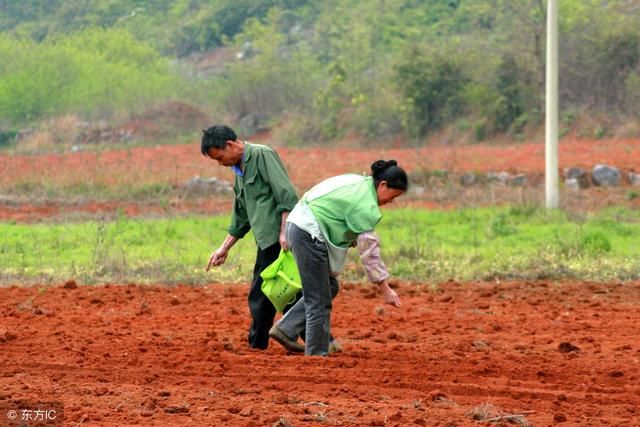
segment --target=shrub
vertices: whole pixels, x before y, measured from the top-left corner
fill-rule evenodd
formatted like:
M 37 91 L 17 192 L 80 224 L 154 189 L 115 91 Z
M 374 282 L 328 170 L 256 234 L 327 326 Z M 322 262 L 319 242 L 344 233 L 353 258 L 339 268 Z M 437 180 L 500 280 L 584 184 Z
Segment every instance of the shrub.
M 599 253 L 610 252 L 612 248 L 611 242 L 607 236 L 603 233 L 599 231 L 592 231 L 586 233 L 582 238 L 580 242 L 580 248 L 584 251 L 588 253 Z
M 0 118 L 18 122 L 24 122 L 55 114 L 62 114 L 80 111 L 88 113 L 111 113 L 119 111 L 130 111 L 156 100 L 172 96 L 180 84 L 179 78 L 170 70 L 168 61 L 164 59 L 148 44 L 138 41 L 128 31 L 120 30 L 89 29 L 67 36 L 50 38 L 41 43 L 26 39 L 0 36 L 0 55 L 3 59 L 0 69 Z
M 435 129 L 462 113 L 465 105 L 463 95 L 463 91 L 468 80 L 459 64 L 449 57 L 442 55 L 428 55 L 414 49 L 406 56 L 404 60 L 397 68 L 397 75 L 404 97 L 411 106 L 410 113 L 416 121 L 418 134 L 423 135 L 430 131 Z

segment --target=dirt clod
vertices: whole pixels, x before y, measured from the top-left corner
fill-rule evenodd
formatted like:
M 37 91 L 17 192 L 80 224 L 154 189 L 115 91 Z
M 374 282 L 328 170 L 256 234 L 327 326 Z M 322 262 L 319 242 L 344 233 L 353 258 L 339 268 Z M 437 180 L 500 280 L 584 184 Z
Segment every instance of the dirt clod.
M 558 350 L 563 353 L 569 353 L 576 352 L 580 351 L 580 348 L 568 342 L 561 342 L 558 347 Z
M 63 287 L 66 289 L 75 289 L 78 287 L 76 281 L 74 280 L 70 280 L 66 281 Z
M 554 415 L 554 421 L 558 423 L 562 423 L 567 421 L 567 416 L 561 413 L 557 413 L 555 414 Z

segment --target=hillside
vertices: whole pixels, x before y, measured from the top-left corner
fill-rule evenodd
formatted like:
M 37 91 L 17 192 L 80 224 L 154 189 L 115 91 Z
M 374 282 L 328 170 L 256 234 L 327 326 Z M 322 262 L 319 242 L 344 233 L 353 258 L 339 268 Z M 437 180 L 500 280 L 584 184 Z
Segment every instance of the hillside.
M 0 56 L 10 59 L 0 64 L 0 145 L 12 145 L 19 130 L 29 127 L 40 129 L 64 116 L 93 127 L 100 120 L 117 127 L 131 118 L 168 101 L 185 103 L 218 121 L 226 121 L 248 133 L 271 127 L 279 141 L 296 146 L 357 136 L 359 140 L 387 141 L 398 137 L 414 143 L 445 129 L 446 138 L 471 142 L 499 138 L 522 141 L 539 131 L 543 120 L 545 17 L 544 2 L 529 0 L 371 0 L 367 1 L 247 0 L 153 0 L 36 0 L 28 2 L 0 1 Z M 561 49 L 561 121 L 564 133 L 573 132 L 582 137 L 637 137 L 640 133 L 640 8 L 634 0 L 565 0 L 560 3 Z M 193 135 L 193 128 L 168 131 L 167 142 L 178 142 L 182 135 Z

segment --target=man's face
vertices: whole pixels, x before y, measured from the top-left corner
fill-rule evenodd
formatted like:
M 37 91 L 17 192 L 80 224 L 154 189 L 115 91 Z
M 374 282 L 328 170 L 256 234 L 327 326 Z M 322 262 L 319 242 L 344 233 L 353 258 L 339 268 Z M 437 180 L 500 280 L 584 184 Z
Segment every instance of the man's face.
M 235 141 L 227 141 L 226 145 L 222 148 L 210 147 L 207 151 L 208 157 L 212 159 L 217 161 L 219 165 L 223 166 L 228 167 L 238 164 L 242 159 L 243 147 L 241 142 Z

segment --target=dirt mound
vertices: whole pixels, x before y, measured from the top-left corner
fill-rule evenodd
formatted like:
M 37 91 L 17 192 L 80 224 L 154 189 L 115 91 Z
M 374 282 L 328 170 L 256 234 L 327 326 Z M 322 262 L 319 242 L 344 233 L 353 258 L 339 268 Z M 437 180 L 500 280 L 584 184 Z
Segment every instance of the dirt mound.
M 130 121 L 119 127 L 116 131 L 117 134 L 123 134 L 128 135 L 132 138 L 147 140 L 155 140 L 175 135 L 186 132 L 195 132 L 206 126 L 210 120 L 207 114 L 201 110 L 191 105 L 181 102 L 173 101 L 162 104 L 133 117 Z
M 372 286 L 346 283 L 337 298 L 331 324 L 345 351 L 326 358 L 309 358 L 288 354 L 274 342 L 266 352 L 246 349 L 248 319 L 247 286 L 213 284 L 203 287 L 134 286 L 58 286 L 47 288 L 0 288 L 0 367 L 0 408 L 14 408 L 20 401 L 61 402 L 69 425 L 217 425 L 240 426 L 329 425 L 442 425 L 475 426 L 479 420 L 496 419 L 506 425 L 515 420 L 541 425 L 636 425 L 640 412 L 640 350 L 635 327 L 640 320 L 640 284 L 515 282 L 507 283 L 449 283 L 436 290 L 420 283 L 399 283 L 397 289 L 404 305 L 399 310 L 384 305 Z

